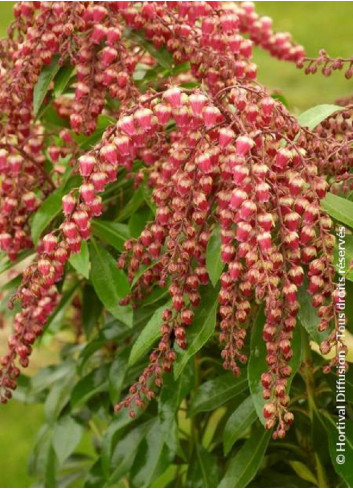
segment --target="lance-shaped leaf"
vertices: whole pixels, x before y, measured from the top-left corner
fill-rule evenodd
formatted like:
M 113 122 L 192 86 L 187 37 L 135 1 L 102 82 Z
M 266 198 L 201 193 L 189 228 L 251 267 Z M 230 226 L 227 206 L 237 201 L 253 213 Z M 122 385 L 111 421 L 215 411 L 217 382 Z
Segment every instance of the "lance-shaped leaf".
M 92 284 L 99 298 L 110 313 L 125 324 L 132 327 L 132 308 L 129 306 L 119 306 L 120 300 L 128 294 L 130 289 L 128 281 L 125 273 L 117 268 L 116 261 L 110 253 L 93 240 L 90 247 L 91 265 L 91 269 L 90 276 Z
M 267 431 L 260 425 L 258 425 L 249 438 L 243 445 L 236 454 L 229 462 L 226 472 L 218 487 L 226 487 L 243 488 L 247 487 L 258 471 L 261 465 L 268 444 L 271 436 L 271 432 Z
M 124 224 L 118 223 L 99 220 L 92 220 L 92 229 L 94 236 L 99 238 L 104 242 L 112 246 L 119 251 L 122 251 L 124 243 L 130 236 L 128 225 Z
M 160 336 L 160 332 L 162 321 L 162 317 L 164 310 L 169 306 L 169 302 L 156 310 L 139 335 L 134 343 L 130 353 L 129 362 L 130 365 L 133 365 L 145 355 L 153 346 Z
M 189 413 L 191 417 L 200 412 L 204 412 L 213 410 L 222 405 L 239 394 L 246 390 L 248 385 L 246 376 L 244 375 L 237 377 L 230 373 L 226 373 L 216 378 L 206 382 L 201 385 L 196 392 L 194 397 L 190 405 L 190 409 Z
M 221 247 L 220 230 L 219 226 L 216 226 L 211 234 L 207 247 L 206 254 L 206 265 L 209 276 L 212 284 L 215 286 L 219 279 L 221 274 L 224 267 L 224 264 L 221 259 Z
M 323 104 L 311 108 L 301 114 L 298 118 L 299 123 L 304 127 L 307 127 L 312 130 L 313 129 L 324 120 L 332 114 L 338 111 L 341 111 L 345 108 L 337 105 Z
M 349 200 L 339 196 L 333 194 L 329 192 L 326 196 L 321 202 L 322 208 L 332 217 L 342 223 L 353 229 L 353 202 Z
M 252 396 L 249 396 L 237 407 L 233 413 L 229 418 L 225 426 L 223 433 L 223 443 L 225 456 L 229 453 L 234 444 L 241 436 L 246 430 L 250 428 L 253 423 L 257 418 L 257 414 L 254 405 L 253 401 Z
M 40 74 L 37 82 L 34 87 L 33 94 L 33 107 L 34 115 L 37 116 L 40 108 L 43 102 L 48 90 L 50 84 L 59 70 L 60 67 L 59 62 L 59 56 L 55 56 L 52 61 L 48 66 L 44 66 Z
M 69 262 L 77 272 L 87 279 L 89 278 L 90 266 L 90 259 L 88 246 L 86 241 L 81 242 L 81 249 L 79 253 L 72 254 L 69 260 Z

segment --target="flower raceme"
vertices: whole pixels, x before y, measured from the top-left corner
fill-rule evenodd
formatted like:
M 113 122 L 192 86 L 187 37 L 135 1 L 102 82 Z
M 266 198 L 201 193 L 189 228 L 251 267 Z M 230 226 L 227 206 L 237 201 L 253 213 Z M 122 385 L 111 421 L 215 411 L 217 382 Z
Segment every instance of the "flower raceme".
M 24 106 L 28 107 L 28 133 L 43 130 L 34 119 L 30 98 L 41 68 L 57 53 L 76 68 L 77 80 L 73 105 L 68 110 L 63 102 L 58 106 L 67 114 L 74 132 L 91 133 L 104 106 L 105 92 L 120 102 L 120 109 L 107 109 L 117 119 L 89 152 L 78 155 L 76 168 L 82 179 L 81 186 L 62 197 L 63 221 L 59 228 L 45 235 L 38 245 L 38 260 L 25 270 L 22 283 L 14 298 L 21 301 L 22 309 L 15 317 L 14 335 L 9 339 L 9 352 L 2 358 L 1 383 L 3 402 L 11 397 L 19 373 L 16 357 L 23 367 L 27 366 L 32 344 L 41 333 L 48 317 L 58 302 L 57 282 L 63 277 L 65 265 L 71 254 L 80 251 L 82 240 L 90 239 L 92 218 L 102 215 L 104 207 L 100 193 L 126 169 L 128 175 L 134 174 L 133 161 L 138 158 L 145 164 L 135 175 L 136 185 L 145 178 L 151 188 L 156 210 L 154 221 L 147 224 L 137 239 L 128 240 L 118 262 L 134 285 L 130 294 L 121 303 L 137 303 L 156 286 L 168 287 L 172 302 L 163 312 L 159 343 L 150 356 L 150 361 L 127 397 L 115 408 L 128 407 L 133 417 L 135 407 L 142 407 L 163 381 L 163 373 L 171 369 L 176 358 L 175 344 L 184 349 L 188 347 L 188 332 L 201 298 L 202 288 L 209 280 L 206 264 L 206 251 L 212 229 L 219 229 L 224 270 L 220 277 L 218 321 L 223 366 L 238 376 L 247 359 L 244 346 L 257 309 L 263 303 L 266 320 L 263 329 L 267 367 L 261 378 L 266 402 L 264 413 L 267 429 L 274 429 L 273 437 L 282 437 L 294 420 L 289 408 L 288 381 L 291 375 L 292 341 L 299 308 L 298 291 L 308 276 L 307 289 L 320 318 L 319 330 L 330 332 L 321 349 L 325 354 L 336 345 L 336 330 L 332 222 L 319 206 L 330 185 L 339 185 L 344 178 L 342 170 L 338 181 L 332 173 L 328 182 L 321 162 L 346 150 L 346 143 L 302 128 L 293 116 L 256 81 L 256 67 L 251 60 L 252 43 L 258 44 L 280 59 L 298 61 L 304 54 L 302 48 L 294 44 L 288 36 L 273 33 L 270 18 L 257 16 L 250 2 L 225 9 L 217 2 L 102 2 L 40 3 L 40 15 L 35 15 L 36 4 L 23 2 L 16 5 L 18 32 L 26 41 L 19 46 L 13 33 L 7 46 L 13 60 L 6 67 L 1 86 L 19 76 L 19 94 L 15 101 L 5 97 L 5 127 L 10 135 L 19 131 L 19 121 L 11 118 Z M 132 75 L 142 49 L 124 35 L 124 26 L 141 31 L 158 48 L 164 45 L 172 53 L 175 64 L 189 62 L 191 76 L 200 85 L 193 89 L 178 87 L 176 78 L 140 93 L 134 83 Z M 12 144 L 9 136 L 10 149 L 0 154 L 1 169 L 13 186 L 15 174 L 23 174 L 27 161 L 11 163 L 10 154 L 18 152 L 27 139 L 20 139 Z M 9 222 L 4 219 L 0 241 L 3 249 L 10 249 L 12 236 L 6 231 Z M 31 185 L 45 186 L 43 161 Z M 39 206 L 27 196 L 27 211 L 32 212 Z M 17 201 L 7 211 L 24 215 Z M 54 12 L 63 24 L 59 31 L 52 22 Z M 43 34 L 47 34 L 45 47 L 33 41 Z M 26 71 L 34 62 L 36 68 L 30 78 Z M 18 67 L 15 60 L 22 55 L 26 62 Z M 72 141 L 66 131 L 61 141 Z M 39 161 L 44 158 L 39 146 Z

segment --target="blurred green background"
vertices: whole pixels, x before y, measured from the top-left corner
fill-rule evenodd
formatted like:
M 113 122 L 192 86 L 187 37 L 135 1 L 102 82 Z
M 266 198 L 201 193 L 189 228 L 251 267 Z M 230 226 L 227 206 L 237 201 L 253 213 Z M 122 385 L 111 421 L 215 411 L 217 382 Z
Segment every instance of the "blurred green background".
M 289 31 L 299 43 L 303 44 L 309 56 L 316 56 L 320 48 L 325 48 L 331 56 L 353 56 L 352 44 L 353 6 L 352 2 L 256 2 L 256 8 L 259 13 L 271 16 L 274 20 L 275 30 Z M 352 81 L 347 81 L 341 73 L 336 73 L 329 78 L 318 75 L 308 76 L 291 64 L 287 64 L 272 59 L 266 54 L 256 49 L 255 60 L 259 65 L 259 79 L 270 88 L 280 90 L 286 98 L 292 111 L 300 112 L 316 104 L 333 102 L 336 98 L 351 94 L 353 90 Z M 0 487 L 29 487 L 32 483 L 27 473 L 27 458 L 36 433 L 44 417 L 41 406 L 27 405 L 15 401 L 1 407 L 0 440 Z M 6 35 L 6 29 L 12 18 L 12 9 L 14 2 L 0 2 L 0 36 Z

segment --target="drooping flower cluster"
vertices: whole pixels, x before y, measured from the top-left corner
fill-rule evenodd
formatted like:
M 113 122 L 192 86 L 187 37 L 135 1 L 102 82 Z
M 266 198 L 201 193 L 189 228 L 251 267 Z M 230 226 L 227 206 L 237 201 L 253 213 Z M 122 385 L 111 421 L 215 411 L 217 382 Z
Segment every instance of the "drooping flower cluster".
M 337 172 L 326 169 L 333 153 L 348 166 L 345 141 L 300 127 L 295 118 L 256 81 L 257 68 L 251 60 L 252 43 L 256 43 L 280 59 L 298 61 L 304 56 L 303 48 L 292 43 L 289 35 L 273 34 L 269 18 L 257 16 L 250 2 L 226 8 L 218 2 L 58 2 L 34 4 L 23 1 L 18 7 L 18 39 L 10 38 L 7 48 L 13 58 L 24 56 L 19 84 L 30 107 L 33 88 L 42 67 L 57 53 L 75 67 L 77 76 L 74 102 L 71 107 L 62 100 L 56 106 L 69 118 L 74 132 L 92 133 L 100 112 L 110 109 L 105 105 L 106 94 L 122 103 L 116 111 L 117 122 L 107 129 L 100 143 L 77 160 L 82 185 L 63 197 L 64 219 L 59 229 L 44 236 L 38 248 L 38 260 L 27 269 L 15 298 L 21 300 L 23 309 L 15 317 L 15 335 L 9 340 L 9 354 L 2 358 L 1 383 L 3 401 L 10 397 L 19 372 L 15 364 L 16 356 L 26 366 L 33 341 L 38 337 L 57 300 L 55 285 L 62 277 L 70 254 L 80 250 L 82 240 L 90 239 L 92 218 L 104 212 L 100 194 L 109 182 L 115 182 L 120 167 L 132 172 L 134 159 L 142 160 L 146 164 L 140 172 L 147 177 L 156 207 L 155 219 L 145 227 L 138 239 L 127 241 L 117 264 L 125 269 L 131 282 L 139 275 L 130 295 L 123 302 L 137 302 L 156 285 L 168 287 L 171 299 L 163 314 L 160 340 L 139 380 L 131 387 L 129 397 L 117 406 L 139 407 L 154 396 L 154 385 L 161 386 L 163 373 L 171 369 L 176 357 L 175 344 L 184 349 L 188 347 L 188 330 L 200 301 L 202 288 L 209 280 L 206 265 L 206 250 L 212 230 L 219 229 L 224 270 L 220 278 L 219 307 L 219 337 L 224 367 L 238 376 L 241 364 L 247 361 L 244 346 L 257 304 L 263 304 L 266 320 L 262 334 L 267 348 L 267 371 L 261 376 L 266 402 L 264 413 L 269 430 L 275 426 L 274 437 L 283 437 L 294 417 L 290 411 L 287 384 L 291 374 L 292 340 L 299 308 L 298 291 L 307 275 L 309 292 L 321 318 L 319 329 L 330 333 L 321 348 L 325 354 L 336 344 L 332 222 L 319 206 L 328 189 L 327 174 L 340 186 Z M 176 64 L 189 62 L 193 78 L 202 83 L 199 88 L 188 90 L 173 85 L 173 79 L 141 95 L 131 80 L 136 61 L 146 53 L 125 27 L 140 31 L 158 48 L 164 46 L 170 51 Z M 50 55 L 44 56 L 29 80 L 22 70 L 34 63 L 47 33 Z M 14 61 L 5 66 L 1 86 L 19 74 Z M 37 127 L 30 109 L 27 125 L 31 131 Z M 5 111 L 4 132 L 10 125 L 10 111 Z M 55 13 L 61 19 L 60 30 L 51 21 Z M 22 105 L 18 99 L 10 107 L 18 113 Z M 4 171 L 9 172 L 9 158 L 4 158 Z M 18 173 L 23 174 L 25 162 L 20 164 Z M 32 47 L 22 51 L 27 42 Z M 71 133 L 65 132 L 66 143 Z

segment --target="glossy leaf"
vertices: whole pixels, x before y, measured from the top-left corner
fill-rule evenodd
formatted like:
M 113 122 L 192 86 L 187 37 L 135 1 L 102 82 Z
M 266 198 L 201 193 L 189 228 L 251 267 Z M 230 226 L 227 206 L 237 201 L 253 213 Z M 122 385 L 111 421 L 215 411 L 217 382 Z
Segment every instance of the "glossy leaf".
M 99 298 L 110 313 L 115 317 L 126 324 L 132 327 L 132 310 L 130 306 L 120 306 L 118 302 L 129 293 L 130 288 L 125 273 L 117 268 L 116 261 L 110 253 L 93 240 L 90 245 L 91 267 L 90 277 L 92 284 Z
M 242 392 L 247 389 L 247 380 L 244 374 L 237 378 L 231 373 L 226 373 L 216 378 L 203 383 L 197 390 L 191 402 L 189 414 L 193 416 L 200 412 L 211 411 L 222 405 Z
M 216 456 L 208 451 L 200 444 L 196 442 L 195 447 L 195 456 L 190 460 L 187 478 L 188 487 L 197 488 L 213 488 L 217 486 L 219 479 L 219 469 Z
M 252 396 L 249 396 L 237 407 L 233 413 L 229 418 L 225 426 L 223 433 L 223 444 L 225 456 L 229 453 L 234 444 L 241 436 L 244 432 L 250 428 L 253 423 L 257 418 L 257 414 L 254 405 L 253 401 Z
M 135 487 L 149 487 L 152 482 L 164 472 L 170 461 L 170 452 L 165 442 L 165 437 L 162 432 L 159 421 L 157 418 L 150 427 L 139 448 L 134 464 L 132 474 L 132 485 Z
M 56 98 L 60 96 L 65 90 L 72 76 L 73 72 L 73 67 L 69 65 L 65 65 L 60 68 L 60 69 L 55 77 L 54 85 L 53 89 L 54 97 Z
M 210 286 L 207 289 L 203 290 L 201 302 L 196 311 L 192 325 L 187 330 L 187 349 L 183 350 L 179 349 L 177 359 L 174 365 L 174 372 L 175 378 L 178 378 L 185 367 L 190 358 L 194 356 L 210 338 L 214 333 L 216 322 L 216 316 L 218 304 L 218 290 Z
M 80 441 L 83 433 L 83 427 L 79 424 L 70 416 L 66 416 L 62 418 L 55 424 L 53 434 L 53 447 L 59 461 L 59 464 L 62 464 L 69 456 L 73 452 Z
M 324 104 L 323 105 L 319 105 L 311 108 L 306 111 L 299 116 L 298 120 L 301 126 L 306 127 L 312 130 L 324 120 L 334 113 L 338 111 L 343 111 L 344 107 L 336 105 Z
M 150 351 L 154 344 L 160 337 L 160 331 L 162 323 L 162 316 L 164 311 L 169 305 L 169 303 L 162 306 L 155 311 L 151 318 L 138 336 L 132 347 L 129 359 L 129 364 L 133 365 L 141 359 L 146 353 Z
M 94 328 L 98 322 L 102 312 L 103 306 L 96 293 L 94 289 L 90 284 L 86 284 L 83 290 L 82 305 L 82 319 L 84 331 L 87 338 L 89 338 Z
M 112 470 L 111 474 L 108 478 L 106 487 L 111 487 L 120 481 L 133 466 L 137 451 L 151 424 L 151 422 L 147 422 L 134 428 L 123 438 L 116 445 L 113 453 L 111 462 Z
M 266 361 L 266 345 L 262 338 L 263 332 L 263 327 L 265 323 L 265 318 L 263 308 L 261 308 L 253 325 L 252 329 L 250 349 L 250 356 L 248 364 L 248 378 L 249 386 L 255 408 L 258 416 L 262 424 L 265 425 L 265 420 L 263 414 L 263 409 L 266 402 L 263 397 L 263 387 L 261 383 L 261 374 L 267 371 L 268 367 Z M 294 331 L 292 343 L 293 356 L 289 364 L 292 368 L 292 373 L 288 380 L 287 389 L 290 389 L 291 382 L 301 362 L 301 332 L 298 326 Z
M 220 229 L 218 225 L 212 232 L 207 246 L 206 255 L 206 265 L 209 276 L 212 284 L 216 286 L 224 267 L 224 264 L 221 259 L 221 248 Z
M 120 400 L 120 396 L 123 385 L 128 367 L 128 349 L 126 349 L 118 353 L 115 359 L 112 363 L 109 370 L 109 379 L 108 377 L 109 385 L 109 392 L 112 403 L 116 403 Z
M 322 208 L 333 218 L 353 229 L 353 202 L 349 200 L 339 196 L 333 194 L 329 192 L 326 196 L 321 202 Z
M 40 74 L 37 82 L 34 87 L 33 94 L 33 112 L 36 117 L 47 93 L 50 84 L 59 70 L 60 67 L 59 62 L 59 56 L 55 56 L 52 61 L 48 66 L 44 66 Z
M 86 403 L 92 397 L 98 393 L 108 389 L 108 378 L 109 366 L 106 364 L 95 369 L 87 375 L 77 382 L 72 391 L 71 396 L 71 407 L 80 407 Z
M 315 476 L 308 467 L 307 465 L 300 461 L 296 461 L 292 460 L 294 461 L 289 461 L 289 464 L 296 473 L 300 478 L 309 482 L 315 486 L 319 486 L 317 480 Z
M 118 223 L 101 220 L 92 220 L 92 231 L 94 235 L 99 238 L 104 242 L 112 246 L 119 251 L 122 251 L 124 243 L 130 236 L 128 225 L 124 224 Z
M 225 474 L 218 487 L 226 487 L 243 488 L 248 486 L 259 470 L 271 436 L 271 432 L 267 431 L 259 424 L 253 432 L 252 432 L 250 437 L 230 460 Z
M 88 246 L 86 241 L 82 241 L 81 245 L 81 249 L 79 253 L 72 254 L 70 257 L 69 262 L 77 272 L 87 279 L 89 278 L 90 268 L 90 259 Z

